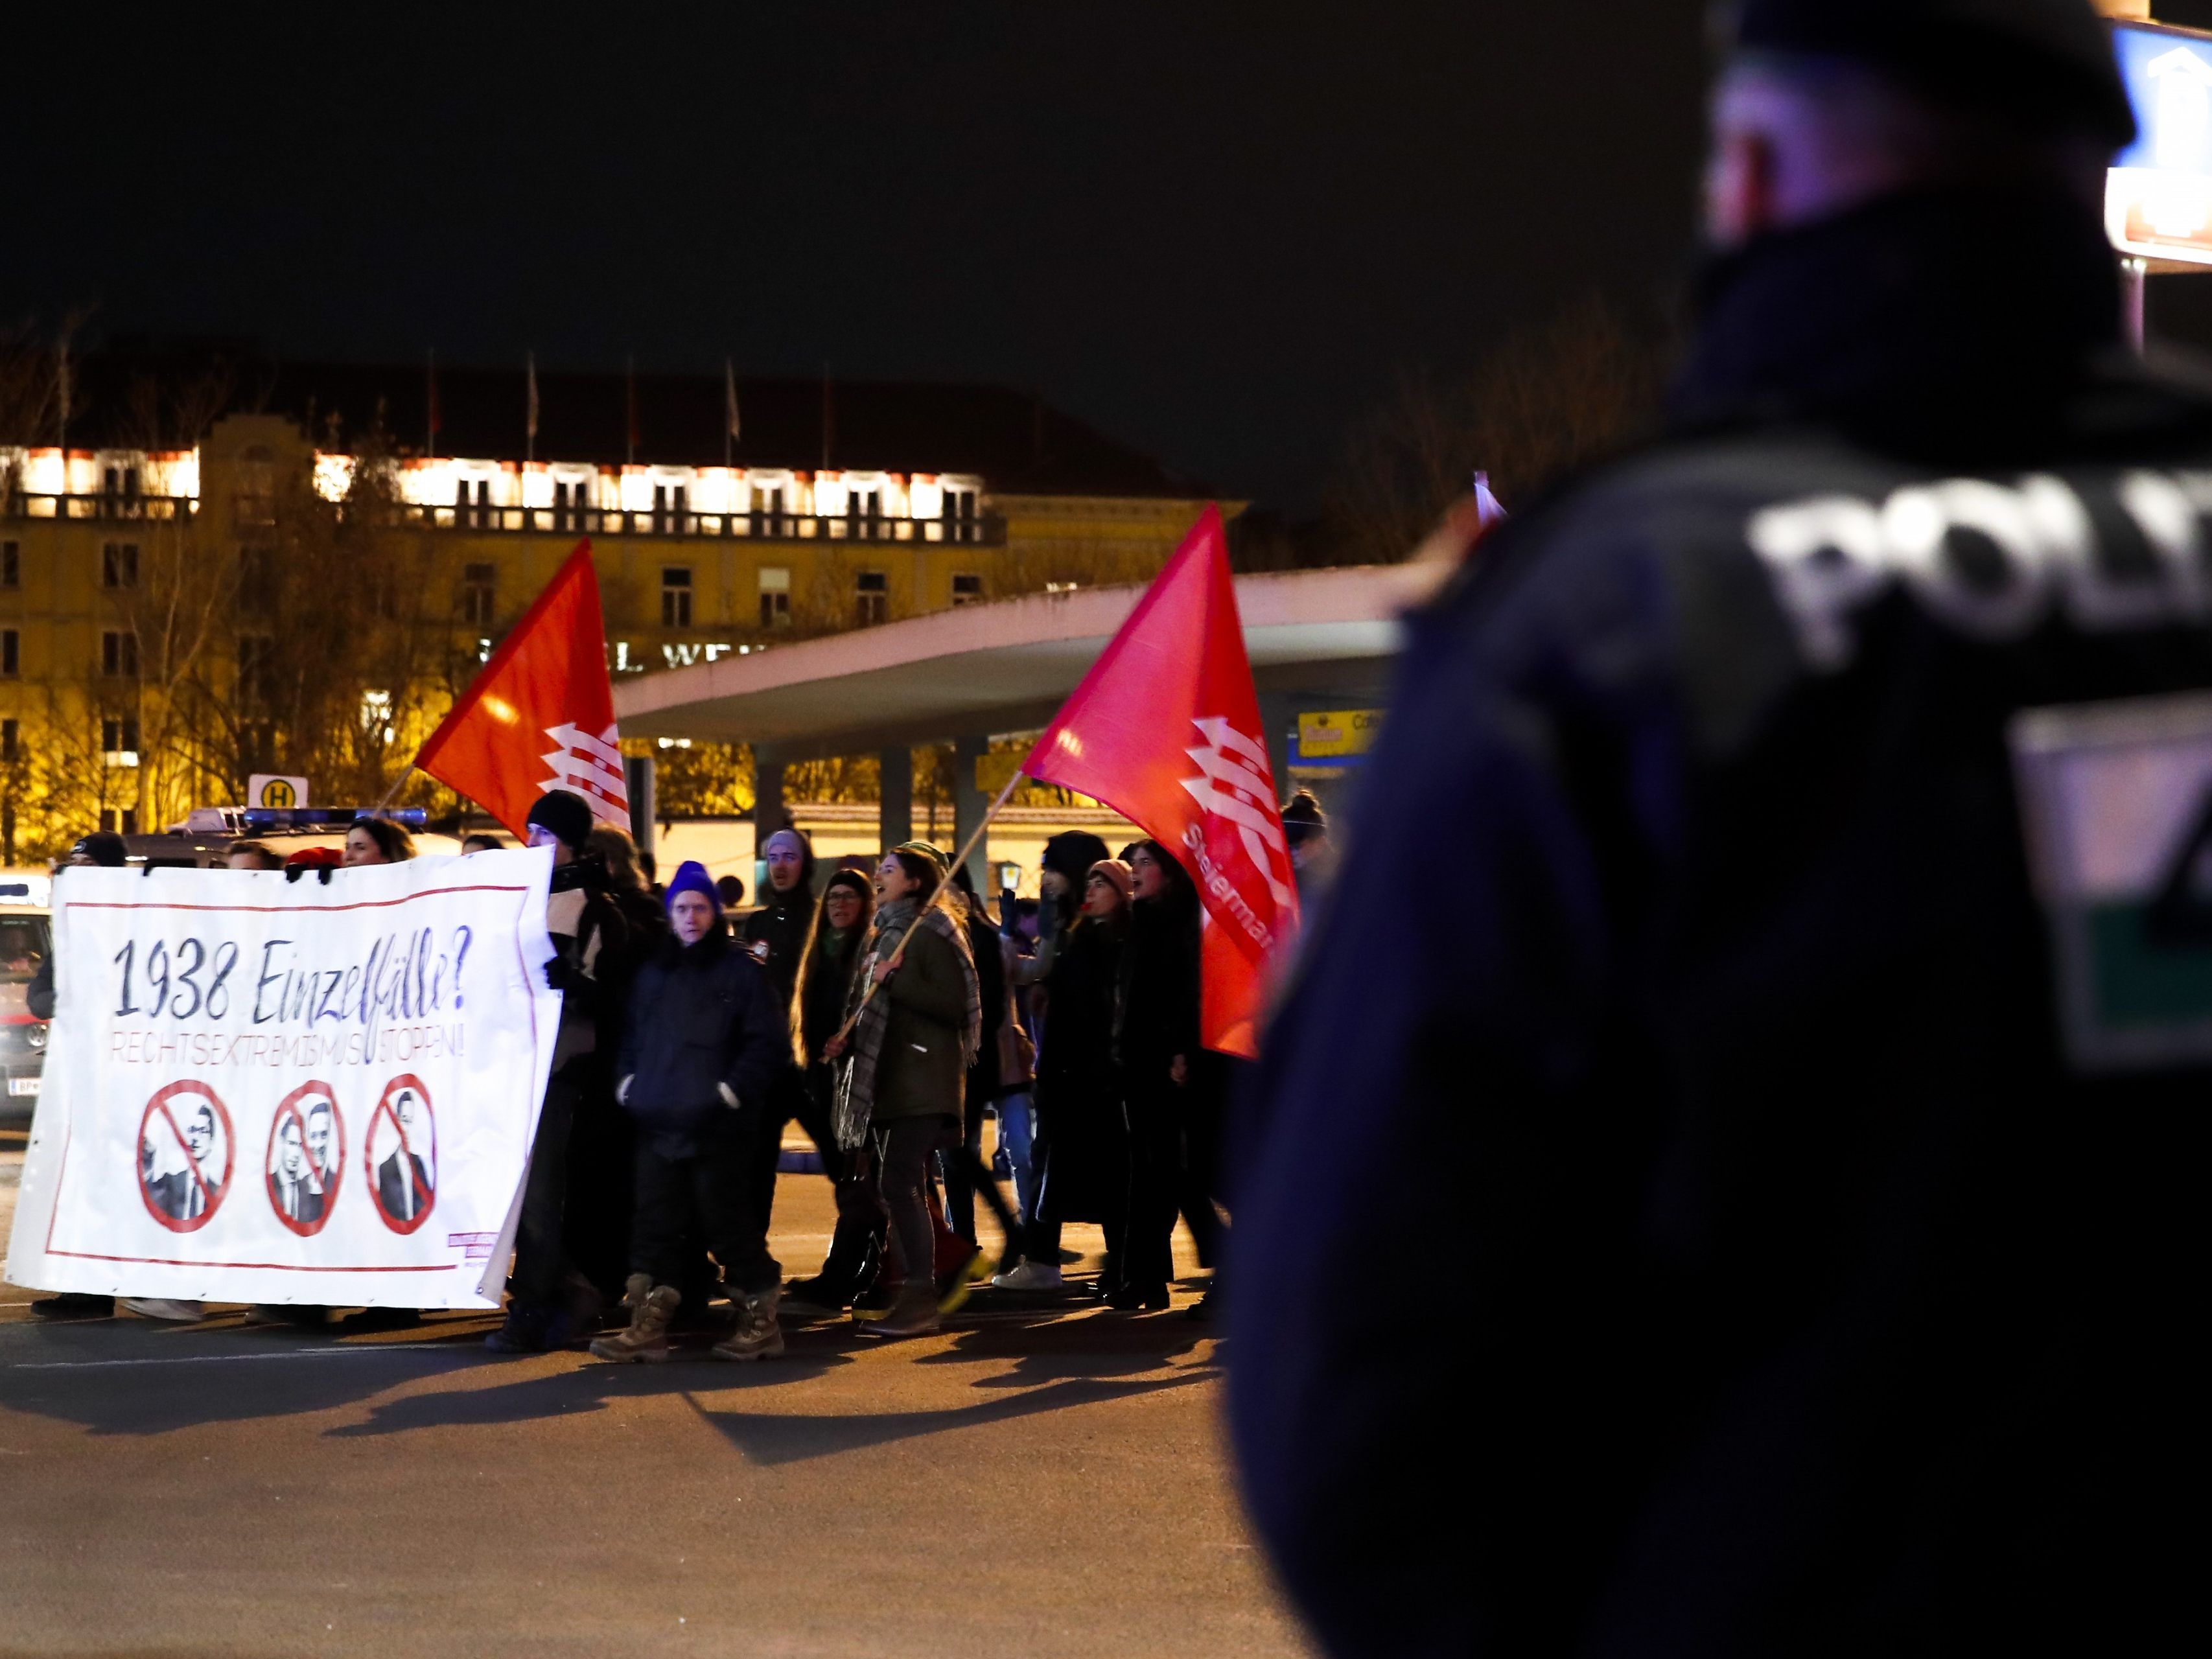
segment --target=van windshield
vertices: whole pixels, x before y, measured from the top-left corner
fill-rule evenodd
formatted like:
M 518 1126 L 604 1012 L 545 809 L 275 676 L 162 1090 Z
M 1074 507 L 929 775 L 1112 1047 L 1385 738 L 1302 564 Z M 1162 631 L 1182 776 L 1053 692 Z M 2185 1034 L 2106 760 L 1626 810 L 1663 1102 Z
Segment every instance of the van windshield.
M 49 923 L 43 916 L 10 915 L 0 917 L 0 984 L 26 984 L 34 976 L 45 960 L 50 947 Z

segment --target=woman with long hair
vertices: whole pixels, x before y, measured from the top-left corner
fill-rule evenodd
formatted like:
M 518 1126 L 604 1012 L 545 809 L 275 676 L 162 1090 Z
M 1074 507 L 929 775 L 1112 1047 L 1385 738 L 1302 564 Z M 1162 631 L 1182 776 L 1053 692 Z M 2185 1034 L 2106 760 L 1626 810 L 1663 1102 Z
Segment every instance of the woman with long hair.
M 392 819 L 365 815 L 356 819 L 349 827 L 343 844 L 343 864 L 348 866 L 398 863 L 410 860 L 418 854 L 408 830 Z
M 981 1039 L 981 1015 L 976 977 L 963 916 L 951 902 L 933 902 L 945 876 L 941 859 L 915 843 L 887 853 L 875 872 L 877 908 L 865 956 L 853 983 L 848 1022 L 823 1047 L 828 1055 L 844 1063 L 835 1105 L 837 1139 L 849 1149 L 866 1144 L 877 1170 L 878 1198 L 888 1224 L 887 1264 L 899 1286 L 886 1318 L 861 1324 L 863 1334 L 895 1338 L 933 1331 L 939 1324 L 933 1232 L 924 1187 L 932 1153 L 958 1135 L 967 1070 Z
M 822 1271 L 788 1287 L 786 1300 L 833 1313 L 848 1308 L 874 1273 L 883 1249 L 883 1219 L 872 1187 L 854 1157 L 840 1147 L 831 1127 L 835 1069 L 825 1048 L 844 1019 L 874 904 L 872 883 L 862 872 L 840 869 L 830 876 L 817 899 L 801 951 L 789 1015 L 794 1060 L 803 1074 L 806 1094 L 805 1126 L 822 1154 L 824 1173 L 835 1185 L 838 1220 Z

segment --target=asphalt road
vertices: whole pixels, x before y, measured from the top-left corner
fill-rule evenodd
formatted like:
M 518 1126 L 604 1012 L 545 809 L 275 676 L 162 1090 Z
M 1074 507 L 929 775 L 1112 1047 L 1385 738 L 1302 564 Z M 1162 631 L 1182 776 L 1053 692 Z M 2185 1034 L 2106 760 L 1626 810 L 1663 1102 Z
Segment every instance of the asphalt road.
M 793 1327 L 785 1358 L 744 1367 L 713 1360 L 706 1334 L 665 1366 L 613 1366 L 571 1353 L 498 1362 L 480 1347 L 489 1318 L 439 1315 L 422 1329 L 378 1338 L 242 1329 L 234 1311 L 185 1328 L 126 1318 L 57 1327 L 29 1321 L 24 1291 L 0 1286 L 0 1655 L 532 1655 L 991 1656 L 1294 1655 L 1306 1650 L 1273 1592 L 1231 1492 L 1218 1428 L 1221 1345 L 1183 1313 L 1188 1286 L 1169 1314 L 1122 1315 L 980 1294 L 940 1336 L 898 1345 L 863 1341 L 840 1323 Z M 792 1273 L 811 1272 L 826 1245 L 831 1207 L 819 1176 L 783 1177 L 775 1247 Z M 0 1227 L 11 1204 L 19 1136 L 0 1132 Z

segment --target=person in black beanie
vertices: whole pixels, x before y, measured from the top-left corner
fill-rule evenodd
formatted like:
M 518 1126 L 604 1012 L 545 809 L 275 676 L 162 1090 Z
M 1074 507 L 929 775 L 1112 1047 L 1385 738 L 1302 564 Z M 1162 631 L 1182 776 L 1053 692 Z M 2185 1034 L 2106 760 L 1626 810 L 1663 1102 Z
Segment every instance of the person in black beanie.
M 2212 626 L 2204 574 L 2212 394 L 2130 356 L 2103 209 L 2106 166 L 2134 131 L 2106 27 L 2084 0 L 1752 0 L 1735 11 L 1713 99 L 1699 319 L 1661 432 L 1494 526 L 1409 624 L 1387 719 L 1360 785 L 1358 857 L 1346 860 L 1267 1032 L 1230 1235 L 1229 1415 L 1250 1513 L 1291 1597 L 1328 1654 L 1844 1655 L 2153 1650 L 2202 1628 L 2191 1547 L 2198 1306 L 2212 999 L 2130 1000 L 2122 984 L 2178 985 L 2204 962 Z M 1451 837 L 1448 902 L 1404 904 L 1442 830 Z M 1472 544 L 1471 503 L 1437 544 Z M 1450 1187 L 1431 1202 L 1408 1159 Z
M 577 1164 L 570 1157 L 577 1124 L 599 1110 L 612 1090 L 606 1060 L 618 1044 L 629 927 L 613 902 L 604 861 L 588 848 L 594 819 L 588 804 L 573 793 L 556 789 L 540 796 L 526 819 L 529 846 L 550 846 L 555 855 L 546 926 L 556 954 L 543 966 L 547 983 L 563 994 L 552 1069 L 533 1142 L 516 1243 L 512 1294 L 505 1321 L 485 1341 L 492 1352 L 522 1353 L 562 1346 L 589 1334 L 605 1293 L 605 1264 L 575 1261 L 568 1249 L 568 1225 L 573 1188 L 604 1182 L 605 1170 Z

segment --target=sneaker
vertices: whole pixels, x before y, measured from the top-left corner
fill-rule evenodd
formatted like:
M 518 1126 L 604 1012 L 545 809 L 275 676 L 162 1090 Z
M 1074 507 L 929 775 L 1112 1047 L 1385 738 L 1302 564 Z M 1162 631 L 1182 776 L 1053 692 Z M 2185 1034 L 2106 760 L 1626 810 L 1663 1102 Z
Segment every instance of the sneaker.
M 1064 1288 L 1063 1273 L 1059 1266 L 1025 1261 L 1010 1271 L 996 1274 L 990 1282 L 994 1289 L 1020 1291 L 1056 1291 Z
M 118 1306 L 141 1317 L 167 1322 L 198 1323 L 204 1316 L 204 1305 L 201 1302 L 164 1298 L 121 1298 Z
M 86 1293 L 65 1292 L 32 1300 L 28 1309 L 34 1317 L 54 1319 L 78 1319 L 110 1317 L 114 1313 L 115 1301 L 111 1296 Z
M 1163 1310 L 1170 1307 L 1170 1293 L 1165 1285 L 1140 1286 L 1124 1283 L 1105 1297 L 1107 1307 L 1121 1311 Z
M 780 1356 L 786 1347 L 777 1319 L 778 1290 L 772 1288 L 737 1297 L 738 1322 L 733 1334 L 711 1349 L 715 1357 L 734 1361 L 745 1361 Z

